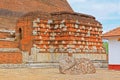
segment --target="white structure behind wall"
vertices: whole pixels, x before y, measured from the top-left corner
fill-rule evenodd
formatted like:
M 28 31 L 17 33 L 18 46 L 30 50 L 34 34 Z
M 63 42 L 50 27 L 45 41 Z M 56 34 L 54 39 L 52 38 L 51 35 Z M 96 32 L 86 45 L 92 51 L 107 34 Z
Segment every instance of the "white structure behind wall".
M 109 43 L 109 64 L 114 65 L 120 64 L 120 41 L 117 40 L 119 39 L 110 39 L 108 43 Z
M 107 39 L 108 40 L 109 50 L 109 69 L 118 70 L 120 70 L 120 27 L 117 28 L 112 30 L 104 34 L 103 35 L 103 39 Z

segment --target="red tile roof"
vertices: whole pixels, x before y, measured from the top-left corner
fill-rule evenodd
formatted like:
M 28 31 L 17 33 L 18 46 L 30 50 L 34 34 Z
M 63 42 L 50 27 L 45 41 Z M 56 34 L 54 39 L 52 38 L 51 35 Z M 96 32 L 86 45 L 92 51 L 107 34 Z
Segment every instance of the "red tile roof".
M 105 33 L 104 35 L 103 33 L 103 37 L 109 37 L 116 36 L 120 36 L 120 27 L 118 27 L 110 31 Z

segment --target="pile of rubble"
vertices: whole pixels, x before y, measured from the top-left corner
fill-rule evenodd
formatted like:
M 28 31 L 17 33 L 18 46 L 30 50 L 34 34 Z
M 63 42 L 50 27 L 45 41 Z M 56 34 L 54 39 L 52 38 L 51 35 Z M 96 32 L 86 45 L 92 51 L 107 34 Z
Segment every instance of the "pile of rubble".
M 77 74 L 75 75 L 84 74 L 91 74 L 96 72 L 96 70 L 93 64 L 89 59 L 85 58 L 78 58 L 80 59 L 76 58 L 70 57 L 66 57 L 62 59 L 61 58 L 59 65 L 60 63 L 59 68 L 60 73 L 65 74 Z

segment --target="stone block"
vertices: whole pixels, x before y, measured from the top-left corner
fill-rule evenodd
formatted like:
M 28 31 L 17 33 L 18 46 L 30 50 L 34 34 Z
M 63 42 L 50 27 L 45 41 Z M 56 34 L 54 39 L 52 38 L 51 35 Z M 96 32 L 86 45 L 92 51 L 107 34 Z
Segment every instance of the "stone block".
M 93 64 L 89 59 L 85 58 L 80 58 L 66 57 L 67 58 L 63 58 L 61 61 L 60 59 L 59 68 L 60 73 L 65 74 L 72 74 L 76 75 L 85 74 L 91 74 L 96 72 L 95 66 Z

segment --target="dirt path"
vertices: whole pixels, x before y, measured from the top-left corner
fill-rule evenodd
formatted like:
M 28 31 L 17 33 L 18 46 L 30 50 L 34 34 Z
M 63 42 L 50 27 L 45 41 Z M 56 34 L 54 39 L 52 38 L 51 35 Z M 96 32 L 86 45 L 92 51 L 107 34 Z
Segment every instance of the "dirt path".
M 58 70 L 59 69 L 33 69 L 27 68 L 29 69 L 0 69 L 0 80 L 120 80 L 120 71 L 111 71 L 104 69 L 97 69 L 97 73 L 95 74 L 79 75 L 68 75 L 60 74 Z

